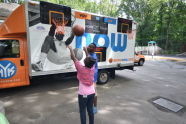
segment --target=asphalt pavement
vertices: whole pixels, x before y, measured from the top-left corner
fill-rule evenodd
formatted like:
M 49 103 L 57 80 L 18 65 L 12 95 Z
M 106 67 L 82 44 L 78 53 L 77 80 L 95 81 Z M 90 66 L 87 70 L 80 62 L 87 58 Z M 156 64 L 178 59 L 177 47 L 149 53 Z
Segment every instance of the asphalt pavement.
M 177 61 L 169 61 L 161 59 L 158 60 L 152 59 L 145 62 L 144 66 L 136 66 L 134 71 L 127 70 L 117 71 L 115 79 L 111 79 L 106 85 L 98 85 L 98 112 L 95 116 L 95 124 L 186 124 L 186 115 L 185 111 L 186 99 L 186 66 Z M 23 87 L 0 90 L 0 100 L 4 102 L 6 114 L 10 124 L 80 124 L 79 113 L 77 100 L 78 80 L 74 77 L 64 79 L 60 77 L 54 77 L 56 78 L 40 79 L 34 81 L 32 85 L 27 87 Z M 159 108 L 150 102 L 154 99 L 160 97 L 165 98 L 181 105 L 184 107 L 181 111 L 177 113 L 169 111 L 165 109 Z

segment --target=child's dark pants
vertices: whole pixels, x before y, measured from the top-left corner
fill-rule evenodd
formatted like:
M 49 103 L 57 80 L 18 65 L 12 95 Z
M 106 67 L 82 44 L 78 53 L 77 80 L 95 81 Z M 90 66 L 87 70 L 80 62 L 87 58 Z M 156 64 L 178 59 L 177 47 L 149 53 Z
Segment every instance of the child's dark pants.
M 93 102 L 95 94 L 91 94 L 91 95 L 84 96 L 82 95 L 78 95 L 78 100 L 79 104 L 80 114 L 81 124 L 86 124 L 86 109 L 87 109 L 89 117 L 89 124 L 94 124 L 94 119 L 93 106 Z

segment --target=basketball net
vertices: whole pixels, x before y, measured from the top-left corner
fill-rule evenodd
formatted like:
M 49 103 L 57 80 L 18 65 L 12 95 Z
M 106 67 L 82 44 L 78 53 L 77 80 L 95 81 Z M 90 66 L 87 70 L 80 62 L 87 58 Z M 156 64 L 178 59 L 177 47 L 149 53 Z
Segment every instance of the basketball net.
M 56 28 L 55 33 L 58 34 L 65 34 L 65 29 L 64 31 L 65 27 L 65 26 L 68 22 L 68 20 L 64 20 L 64 17 L 63 20 L 52 19 L 53 24 L 57 27 Z

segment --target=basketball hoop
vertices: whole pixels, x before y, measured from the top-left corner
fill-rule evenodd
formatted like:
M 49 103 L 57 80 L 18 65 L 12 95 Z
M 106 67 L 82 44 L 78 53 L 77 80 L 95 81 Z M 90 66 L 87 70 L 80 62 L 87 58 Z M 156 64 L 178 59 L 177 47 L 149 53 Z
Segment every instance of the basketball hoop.
M 56 27 L 55 33 L 58 34 L 65 34 L 64 26 L 65 28 L 65 26 L 68 22 L 68 20 L 64 20 L 63 18 L 63 20 L 59 19 L 52 19 L 52 22 Z

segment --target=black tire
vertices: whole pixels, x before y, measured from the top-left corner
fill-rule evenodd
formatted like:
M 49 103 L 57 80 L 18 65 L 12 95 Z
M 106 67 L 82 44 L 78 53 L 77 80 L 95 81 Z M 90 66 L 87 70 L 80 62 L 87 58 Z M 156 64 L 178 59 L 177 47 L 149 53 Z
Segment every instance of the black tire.
M 144 60 L 142 59 L 140 59 L 138 63 L 139 66 L 143 66 L 144 64 Z
M 100 70 L 98 73 L 98 84 L 106 84 L 108 82 L 109 78 L 109 74 L 107 70 Z
M 115 70 L 113 69 L 109 71 L 110 73 L 110 77 L 113 79 L 115 79 Z

